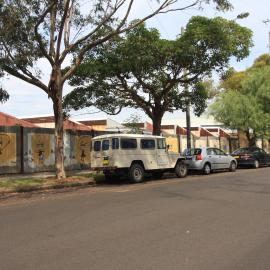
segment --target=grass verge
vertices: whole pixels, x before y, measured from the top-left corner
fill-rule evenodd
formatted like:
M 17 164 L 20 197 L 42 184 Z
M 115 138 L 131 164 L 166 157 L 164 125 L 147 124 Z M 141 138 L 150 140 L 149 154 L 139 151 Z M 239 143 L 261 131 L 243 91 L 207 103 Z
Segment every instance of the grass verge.
M 87 173 L 83 174 L 81 174 L 68 176 L 67 178 L 62 180 L 58 180 L 52 177 L 44 178 L 36 178 L 12 179 L 0 179 L 0 195 L 4 195 L 8 193 L 28 192 L 40 190 L 58 189 L 65 188 L 94 185 L 98 183 L 103 181 L 104 177 L 102 174 Z

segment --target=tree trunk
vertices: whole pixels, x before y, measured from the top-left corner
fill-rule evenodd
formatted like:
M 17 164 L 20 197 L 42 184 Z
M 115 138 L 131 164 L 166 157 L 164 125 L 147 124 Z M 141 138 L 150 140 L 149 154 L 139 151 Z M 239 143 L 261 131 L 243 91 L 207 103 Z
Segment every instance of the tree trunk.
M 161 123 L 163 115 L 163 114 L 159 112 L 161 111 L 157 112 L 153 112 L 152 123 L 153 121 L 153 130 L 152 134 L 155 135 L 160 135 L 161 133 Z
M 63 139 L 64 135 L 63 120 L 62 99 L 63 86 L 60 81 L 61 77 L 60 73 L 61 71 L 55 73 L 54 81 L 51 86 L 53 105 L 54 110 L 55 126 L 55 159 L 56 177 L 60 180 L 66 178 L 65 170 L 64 165 L 64 141 Z
M 249 129 L 248 128 L 245 132 L 246 136 L 248 140 L 249 147 L 252 147 L 256 145 L 256 137 L 255 136 L 251 136 Z

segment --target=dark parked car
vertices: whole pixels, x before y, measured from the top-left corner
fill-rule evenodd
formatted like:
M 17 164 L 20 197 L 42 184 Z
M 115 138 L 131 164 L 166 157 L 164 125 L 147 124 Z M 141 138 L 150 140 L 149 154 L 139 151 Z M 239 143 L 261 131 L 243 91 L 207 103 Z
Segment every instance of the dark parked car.
M 240 148 L 234 151 L 231 155 L 237 160 L 238 166 L 251 166 L 255 168 L 259 168 L 261 164 L 262 165 L 270 165 L 270 154 L 268 154 L 262 149 L 258 147 L 248 147 L 244 148 Z

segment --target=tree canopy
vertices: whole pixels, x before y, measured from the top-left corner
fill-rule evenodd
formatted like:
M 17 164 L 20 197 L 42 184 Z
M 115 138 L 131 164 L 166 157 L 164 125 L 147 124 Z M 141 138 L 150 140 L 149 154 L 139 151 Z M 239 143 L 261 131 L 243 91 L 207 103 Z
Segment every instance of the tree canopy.
M 9 95 L 7 91 L 4 89 L 3 88 L 1 84 L 0 85 L 0 103 L 4 103 L 5 102 L 9 99 Z M 0 80 L 2 76 L 3 78 L 3 74 L 0 69 Z
M 130 22 L 130 15 L 137 0 L 98 0 L 94 1 L 68 0 L 0 0 L 0 69 L 5 72 L 37 87 L 44 91 L 52 101 L 55 119 L 55 140 L 56 174 L 59 179 L 65 177 L 63 149 L 63 120 L 62 99 L 64 83 L 71 77 L 83 61 L 86 53 L 107 42 L 115 36 L 135 27 L 157 14 L 166 13 L 201 6 L 212 3 L 220 10 L 229 10 L 232 6 L 228 0 L 188 0 L 184 2 L 175 0 L 157 0 L 155 8 L 143 17 L 136 21 Z M 38 60 L 45 59 L 49 64 L 49 78 L 45 81 Z M 64 68 L 72 53 L 75 59 L 69 68 Z
M 125 36 L 119 36 L 108 44 L 98 47 L 87 56 L 70 81 L 71 85 L 76 86 L 75 90 L 65 97 L 64 106 L 68 109 L 73 109 L 77 110 L 86 107 L 95 106 L 102 110 L 112 114 L 119 112 L 124 107 L 140 108 L 152 119 L 155 133 L 159 135 L 161 120 L 165 112 L 180 109 L 184 110 L 188 99 L 194 107 L 194 111 L 198 116 L 206 109 L 207 94 L 203 82 L 203 78 L 210 76 L 213 70 L 219 72 L 224 70 L 228 65 L 229 60 L 233 56 L 240 60 L 249 55 L 249 49 L 252 44 L 251 38 L 252 34 L 250 30 L 237 24 L 236 22 L 227 20 L 220 17 L 211 19 L 199 16 L 191 18 L 187 25 L 185 32 L 174 40 L 166 40 L 161 38 L 157 29 L 147 29 L 145 25 L 141 25 L 127 32 Z M 183 90 L 187 83 L 192 91 L 188 92 Z
M 221 81 L 221 86 L 223 90 L 218 96 L 215 102 L 210 107 L 210 112 L 216 119 L 218 121 L 222 123 L 227 127 L 241 130 L 245 132 L 250 145 L 254 144 L 257 137 L 270 136 L 270 80 L 269 82 L 270 74 L 270 67 L 269 56 L 265 55 L 262 55 L 254 61 L 254 63 L 251 67 L 244 71 L 238 72 L 233 72 Z

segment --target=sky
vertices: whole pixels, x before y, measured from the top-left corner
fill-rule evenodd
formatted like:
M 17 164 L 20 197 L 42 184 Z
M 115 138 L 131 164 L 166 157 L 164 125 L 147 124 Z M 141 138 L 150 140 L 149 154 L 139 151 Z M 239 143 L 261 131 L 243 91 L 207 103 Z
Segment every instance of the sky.
M 238 63 L 233 58 L 230 64 L 237 70 L 243 70 L 250 66 L 259 55 L 269 52 L 269 40 L 270 22 L 267 26 L 263 21 L 270 18 L 270 0 L 233 0 L 230 2 L 234 5 L 234 10 L 224 13 L 217 12 L 212 6 L 207 6 L 202 10 L 192 8 L 184 11 L 180 11 L 159 15 L 147 21 L 147 27 L 155 27 L 160 31 L 162 38 L 169 39 L 173 39 L 180 34 L 180 29 L 185 26 L 188 21 L 192 16 L 199 15 L 210 17 L 221 16 L 230 19 L 235 19 L 239 13 L 249 12 L 250 14 L 248 18 L 242 20 L 238 20 L 238 23 L 249 28 L 253 31 L 253 39 L 254 45 L 251 49 L 250 56 Z M 52 103 L 44 92 L 33 86 L 13 77 L 10 76 L 2 80 L 2 84 L 8 91 L 10 95 L 9 101 L 4 104 L 0 104 L 0 111 L 18 117 L 25 117 L 43 115 L 53 115 Z M 151 12 L 156 7 L 156 1 L 152 0 L 137 0 L 131 14 L 131 18 L 139 18 Z M 77 119 L 94 119 L 107 118 L 108 116 L 101 112 L 97 113 L 97 109 L 93 108 L 89 108 L 82 111 L 72 112 L 72 118 Z M 125 109 L 118 115 L 108 117 L 120 122 L 124 121 L 134 114 L 140 115 L 142 120 L 148 119 L 143 112 L 137 110 Z M 45 82 L 49 75 L 49 67 L 47 61 L 43 59 L 38 62 L 38 65 L 44 73 L 43 80 Z M 164 118 L 180 117 L 184 116 L 182 112 L 177 111 L 172 114 L 169 113 L 165 114 Z M 65 83 L 64 90 L 66 94 L 72 89 Z M 186 0 L 180 0 L 179 3 L 183 4 Z

